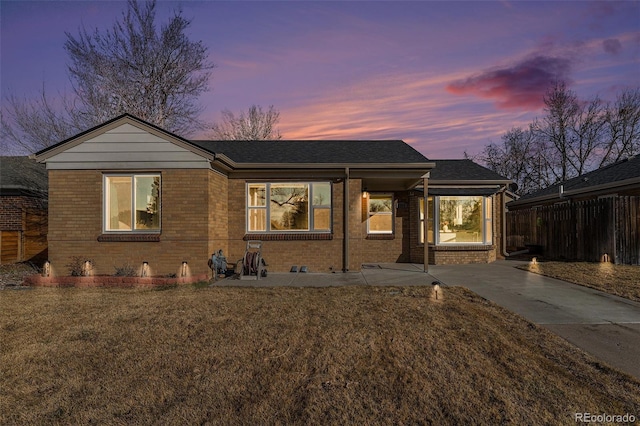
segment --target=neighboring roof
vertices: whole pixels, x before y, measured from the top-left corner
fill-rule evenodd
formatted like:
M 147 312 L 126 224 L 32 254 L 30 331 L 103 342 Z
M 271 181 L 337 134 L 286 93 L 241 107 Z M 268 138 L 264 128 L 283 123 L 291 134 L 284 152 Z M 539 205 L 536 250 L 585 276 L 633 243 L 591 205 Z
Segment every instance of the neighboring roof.
M 582 195 L 590 193 L 611 193 L 616 192 L 626 186 L 631 185 L 640 186 L 640 156 L 634 156 L 600 168 L 582 175 L 523 196 L 518 200 L 509 204 L 512 205 L 517 205 L 560 198 L 560 188 L 562 187 L 563 197 L 569 197 L 577 195 Z
M 487 168 L 476 163 L 469 159 L 453 160 L 430 160 L 436 163 L 436 167 L 430 171 L 430 182 L 437 182 L 458 183 L 462 181 L 469 182 L 475 181 L 478 182 L 487 182 L 508 184 L 512 181 L 500 175 Z
M 379 163 L 421 163 L 430 162 L 427 158 L 402 140 L 289 140 L 267 141 L 200 141 L 190 141 L 199 147 L 216 154 L 222 154 L 236 163 L 258 163 L 262 164 L 277 163 L 352 164 Z
M 46 168 L 44 164 L 40 164 L 26 156 L 0 156 L 0 192 L 4 195 L 28 192 L 42 192 L 47 191 L 48 183 Z

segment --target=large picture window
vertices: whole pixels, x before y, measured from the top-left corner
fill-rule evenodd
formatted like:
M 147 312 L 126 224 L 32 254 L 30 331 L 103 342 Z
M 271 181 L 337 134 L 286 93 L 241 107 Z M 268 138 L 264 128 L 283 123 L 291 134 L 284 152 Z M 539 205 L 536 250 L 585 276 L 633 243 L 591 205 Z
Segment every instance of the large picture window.
M 129 232 L 156 232 L 160 230 L 160 175 L 142 174 L 140 175 L 108 175 L 104 177 L 104 231 Z
M 436 196 L 428 198 L 428 229 L 427 242 L 438 244 L 492 244 L 492 198 L 483 196 Z M 423 198 L 420 202 L 420 242 L 424 244 L 424 225 L 425 215 Z
M 329 182 L 306 183 L 302 182 L 284 182 L 280 183 L 247 183 L 247 232 L 329 232 L 331 228 L 331 186 Z

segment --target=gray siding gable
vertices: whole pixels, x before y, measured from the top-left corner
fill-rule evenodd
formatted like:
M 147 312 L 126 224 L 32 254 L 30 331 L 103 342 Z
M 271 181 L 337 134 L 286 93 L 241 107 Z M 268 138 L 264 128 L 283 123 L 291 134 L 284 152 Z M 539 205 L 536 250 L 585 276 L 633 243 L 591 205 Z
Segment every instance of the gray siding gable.
M 47 169 L 101 169 L 116 170 L 120 169 L 137 170 L 183 168 L 209 168 L 209 163 L 207 159 L 171 141 L 169 136 L 165 138 L 149 132 L 142 128 L 126 122 L 116 127 L 105 131 L 71 146 L 61 152 L 57 153 L 46 159 Z

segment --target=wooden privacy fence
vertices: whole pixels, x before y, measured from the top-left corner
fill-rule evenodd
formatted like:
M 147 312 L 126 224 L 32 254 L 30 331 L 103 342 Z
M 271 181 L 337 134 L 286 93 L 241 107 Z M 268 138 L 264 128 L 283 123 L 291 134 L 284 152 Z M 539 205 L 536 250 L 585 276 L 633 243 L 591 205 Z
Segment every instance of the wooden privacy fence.
M 541 250 L 546 259 L 590 261 L 595 262 L 602 261 L 605 254 L 611 261 L 618 264 L 640 265 L 640 196 L 621 196 L 581 201 L 574 201 L 507 212 L 507 245 L 511 247 L 530 247 Z

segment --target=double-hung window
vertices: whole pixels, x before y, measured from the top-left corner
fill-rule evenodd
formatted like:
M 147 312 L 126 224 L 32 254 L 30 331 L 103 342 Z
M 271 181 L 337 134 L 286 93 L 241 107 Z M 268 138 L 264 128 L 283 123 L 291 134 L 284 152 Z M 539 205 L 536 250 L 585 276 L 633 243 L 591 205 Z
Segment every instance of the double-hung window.
M 161 182 L 160 174 L 115 174 L 104 176 L 104 230 L 108 232 L 160 232 L 160 213 L 161 207 L 160 198 L 161 190 L 160 186 Z
M 247 232 L 331 232 L 331 184 L 327 182 L 275 182 L 273 183 L 247 183 Z

